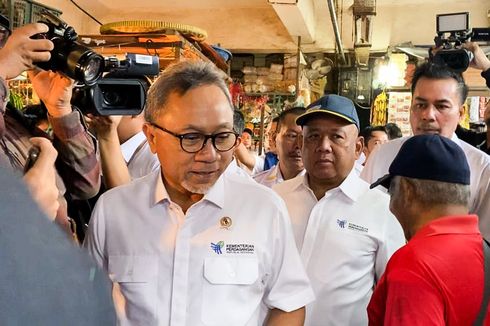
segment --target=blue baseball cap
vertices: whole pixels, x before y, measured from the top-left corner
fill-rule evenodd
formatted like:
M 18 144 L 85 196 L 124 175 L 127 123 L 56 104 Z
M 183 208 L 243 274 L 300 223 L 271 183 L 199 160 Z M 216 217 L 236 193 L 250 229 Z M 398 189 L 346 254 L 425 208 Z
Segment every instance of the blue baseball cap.
M 389 167 L 389 173 L 379 179 L 369 187 L 372 188 L 381 185 L 388 189 L 394 176 L 400 176 L 417 179 L 429 180 L 466 185 L 470 185 L 470 169 L 464 152 L 457 144 L 450 139 L 436 134 L 420 135 L 409 138 L 401 147 L 398 153 Z
M 358 129 L 360 129 L 359 119 L 353 102 L 349 99 L 345 97 L 333 94 L 329 94 L 322 97 L 308 106 L 305 113 L 297 117 L 296 124 L 302 126 L 306 124 L 308 120 L 315 116 L 323 114 L 327 114 L 336 116 L 341 118 L 353 124 L 355 124 Z

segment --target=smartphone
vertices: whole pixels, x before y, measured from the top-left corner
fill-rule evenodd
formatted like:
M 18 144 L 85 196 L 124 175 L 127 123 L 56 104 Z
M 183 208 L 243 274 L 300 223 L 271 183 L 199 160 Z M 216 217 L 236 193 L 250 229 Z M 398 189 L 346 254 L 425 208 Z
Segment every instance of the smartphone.
M 38 158 L 40 153 L 40 148 L 37 146 L 32 146 L 29 150 L 28 155 L 24 168 L 24 174 L 28 172 L 34 165 Z

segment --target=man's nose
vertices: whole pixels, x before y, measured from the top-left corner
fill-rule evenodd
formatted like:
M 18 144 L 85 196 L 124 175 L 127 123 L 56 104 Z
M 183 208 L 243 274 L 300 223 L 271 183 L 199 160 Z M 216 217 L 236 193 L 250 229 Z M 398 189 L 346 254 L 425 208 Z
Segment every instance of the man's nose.
M 218 152 L 214 146 L 211 138 L 209 138 L 205 140 L 205 142 L 203 148 L 195 154 L 196 161 L 197 160 L 204 161 L 212 161 L 216 160 Z
M 436 108 L 432 105 L 428 105 L 422 112 L 422 119 L 430 121 L 434 121 L 435 119 Z
M 333 149 L 331 147 L 332 143 L 331 139 L 326 135 L 324 136 L 322 136 L 317 147 L 317 150 L 320 151 L 325 151 L 329 152 Z

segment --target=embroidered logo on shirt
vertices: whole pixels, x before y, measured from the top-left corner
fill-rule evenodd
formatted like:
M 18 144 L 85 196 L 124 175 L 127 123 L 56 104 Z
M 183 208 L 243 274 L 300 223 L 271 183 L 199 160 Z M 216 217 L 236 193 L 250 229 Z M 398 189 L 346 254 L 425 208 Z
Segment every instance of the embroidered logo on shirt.
M 358 225 L 351 223 L 348 224 L 348 229 L 355 231 L 366 233 L 368 232 L 368 228 Z
M 369 232 L 368 228 L 346 221 L 348 220 L 342 219 L 337 219 L 336 221 L 340 229 L 345 229 L 347 226 L 347 229 L 358 232 L 367 233 Z
M 253 254 L 254 252 L 254 245 L 252 244 L 227 244 L 225 248 L 226 248 L 226 253 L 231 254 Z
M 337 219 L 337 223 L 339 226 L 339 227 L 343 229 L 343 227 L 344 229 L 347 222 L 347 220 L 343 220 Z
M 221 250 L 224 246 L 224 241 L 220 241 L 215 244 L 216 243 L 211 243 L 211 248 L 214 252 L 218 254 L 222 254 L 222 250 Z
M 227 244 L 225 245 L 224 241 L 218 241 L 220 242 L 210 244 L 210 248 L 217 254 L 223 254 L 223 252 L 227 253 L 228 254 L 253 254 L 255 250 L 254 245 L 252 244 L 246 244 L 242 243 L 236 244 Z

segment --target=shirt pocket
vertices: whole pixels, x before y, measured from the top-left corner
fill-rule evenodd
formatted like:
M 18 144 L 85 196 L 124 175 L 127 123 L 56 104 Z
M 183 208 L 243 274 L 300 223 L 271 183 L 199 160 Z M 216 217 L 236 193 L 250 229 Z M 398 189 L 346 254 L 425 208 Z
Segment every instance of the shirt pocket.
M 204 260 L 204 272 L 202 306 L 201 316 L 203 324 L 208 325 L 245 325 L 253 316 L 257 312 L 262 300 L 263 292 L 263 288 L 260 284 L 259 277 L 259 265 L 256 257 L 211 257 Z
M 126 320 L 138 324 L 156 324 L 157 288 L 158 260 L 156 256 L 120 255 L 115 256 L 109 256 L 108 267 L 109 276 L 113 282 L 119 285 L 113 287 L 113 297 L 120 321 Z

